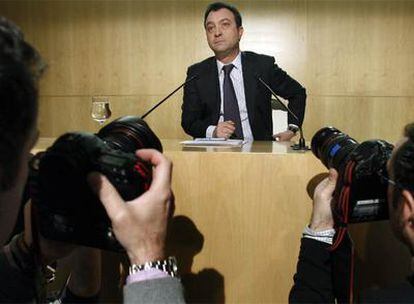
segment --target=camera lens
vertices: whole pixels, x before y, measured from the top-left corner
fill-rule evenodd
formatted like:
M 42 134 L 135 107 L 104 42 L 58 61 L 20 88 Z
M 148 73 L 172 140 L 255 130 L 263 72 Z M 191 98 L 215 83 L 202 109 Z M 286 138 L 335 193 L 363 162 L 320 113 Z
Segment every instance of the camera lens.
M 333 127 L 325 127 L 316 132 L 312 139 L 311 144 L 311 149 L 314 155 L 321 160 L 324 165 L 328 168 L 335 168 L 336 170 L 340 170 L 340 167 L 345 164 L 347 158 L 354 149 L 358 146 L 358 142 L 352 138 Z
M 113 121 L 98 132 L 97 136 L 104 140 L 111 148 L 120 150 L 125 152 L 134 153 L 136 150 L 144 148 L 151 148 L 162 152 L 162 145 L 160 141 L 153 131 L 151 130 L 146 122 L 137 116 L 125 116 Z

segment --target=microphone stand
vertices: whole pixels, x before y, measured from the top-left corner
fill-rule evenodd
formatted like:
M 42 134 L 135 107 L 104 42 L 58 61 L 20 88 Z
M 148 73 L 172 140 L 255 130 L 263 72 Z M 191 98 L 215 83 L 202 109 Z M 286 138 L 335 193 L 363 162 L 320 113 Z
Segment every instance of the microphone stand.
M 306 151 L 310 150 L 310 149 L 307 145 L 306 147 L 306 142 L 304 137 L 302 128 L 299 124 L 299 120 L 297 116 L 291 111 L 289 107 L 284 104 L 278 97 L 274 91 L 271 88 L 260 76 L 256 75 L 257 79 L 270 91 L 272 95 L 288 113 L 294 117 L 297 122 L 298 122 L 299 134 L 300 135 L 298 144 L 295 144 L 291 146 L 293 150 Z
M 141 117 L 141 119 L 143 119 L 147 116 L 173 95 L 180 89 L 185 85 L 190 82 L 197 78 L 198 76 L 199 75 L 194 75 L 182 84 L 172 92 L 164 98 L 154 106 Z

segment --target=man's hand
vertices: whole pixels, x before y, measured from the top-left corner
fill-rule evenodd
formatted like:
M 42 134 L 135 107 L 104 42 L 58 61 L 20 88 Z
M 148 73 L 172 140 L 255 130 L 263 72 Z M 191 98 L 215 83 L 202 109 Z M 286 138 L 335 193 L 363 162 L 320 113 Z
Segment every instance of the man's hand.
M 43 264 L 49 264 L 53 262 L 70 254 L 76 246 L 71 244 L 45 239 L 39 232 L 38 237 L 41 257 Z M 24 207 L 24 224 L 25 228 L 24 233 L 24 242 L 28 248 L 32 247 L 33 243 L 32 226 L 32 204 L 30 200 Z M 38 233 L 38 227 L 34 232 Z
M 338 176 L 337 170 L 333 169 L 329 169 L 329 176 L 319 183 L 315 190 L 314 194 L 313 203 L 313 208 L 310 226 L 311 230 L 320 231 L 334 228 L 334 222 L 331 207 L 333 197 L 333 193 L 335 189 Z
M 105 176 L 97 173 L 90 174 L 89 179 L 90 184 L 101 200 L 111 221 L 115 236 L 127 252 L 131 263 L 136 264 L 142 264 L 149 261 L 164 259 L 165 241 L 167 230 L 167 224 L 168 220 L 172 214 L 173 206 L 173 197 L 171 189 L 171 183 L 172 163 L 159 152 L 155 150 L 144 149 L 136 152 L 137 156 L 153 165 L 153 180 L 149 190 L 137 198 L 129 202 L 125 202 L 114 187 Z
M 277 141 L 290 141 L 295 135 L 295 133 L 289 130 L 286 130 L 286 131 L 278 133 L 273 135 L 273 138 Z
M 235 130 L 235 127 L 234 122 L 230 121 L 226 121 L 222 122 L 219 122 L 216 127 L 216 128 L 213 133 L 213 137 L 221 138 L 225 138 L 227 139 L 231 137 Z

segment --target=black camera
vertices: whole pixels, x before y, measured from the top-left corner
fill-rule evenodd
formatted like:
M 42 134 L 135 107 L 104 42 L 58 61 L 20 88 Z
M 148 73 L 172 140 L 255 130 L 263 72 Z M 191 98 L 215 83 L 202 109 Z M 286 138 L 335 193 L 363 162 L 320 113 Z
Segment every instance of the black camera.
M 360 143 L 333 127 L 325 127 L 316 132 L 311 141 L 311 149 L 315 156 L 320 159 L 327 168 L 334 168 L 339 172 L 338 180 L 334 195 L 335 204 L 332 208 L 337 225 L 351 223 L 355 223 L 388 219 L 387 190 L 387 183 L 383 177 L 387 175 L 386 166 L 387 161 L 390 157 L 394 146 L 383 140 L 370 140 Z
M 29 187 L 33 205 L 37 213 L 40 232 L 45 238 L 73 243 L 93 247 L 118 251 L 122 250 L 112 231 L 110 220 L 98 198 L 92 191 L 87 181 L 87 175 L 93 171 L 100 172 L 106 176 L 126 201 L 136 198 L 148 189 L 152 180 L 152 167 L 134 154 L 136 150 L 144 148 L 152 148 L 162 152 L 161 142 L 144 121 L 138 117 L 126 116 L 118 119 L 107 125 L 96 134 L 82 132 L 68 133 L 58 138 L 50 148 L 34 156 L 30 163 Z

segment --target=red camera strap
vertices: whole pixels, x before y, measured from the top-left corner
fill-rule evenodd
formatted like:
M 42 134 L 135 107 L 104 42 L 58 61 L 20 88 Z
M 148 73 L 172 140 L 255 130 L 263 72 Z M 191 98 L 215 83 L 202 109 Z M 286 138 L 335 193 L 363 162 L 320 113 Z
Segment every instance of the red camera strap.
M 353 172 L 356 164 L 354 161 L 349 161 L 346 166 L 343 177 L 341 190 L 337 204 L 338 208 L 337 221 L 335 229 L 336 229 L 336 236 L 332 245 L 327 249 L 332 252 L 337 250 L 344 241 L 345 237 L 348 236 L 350 242 L 351 252 L 350 256 L 349 275 L 349 282 L 348 299 L 349 303 L 353 303 L 353 296 L 354 274 L 354 266 L 355 250 L 352 241 L 348 235 L 349 211 L 349 203 Z

